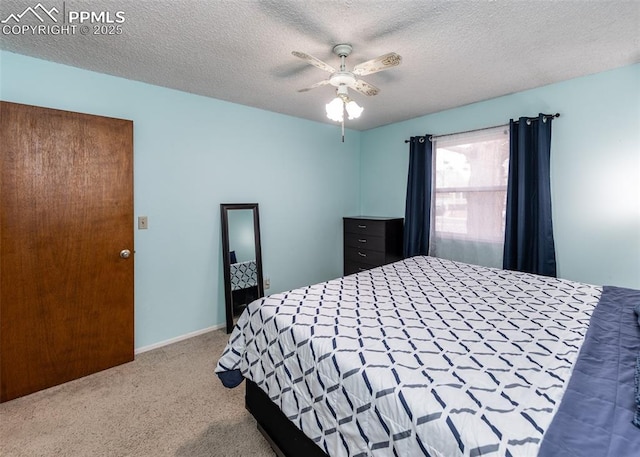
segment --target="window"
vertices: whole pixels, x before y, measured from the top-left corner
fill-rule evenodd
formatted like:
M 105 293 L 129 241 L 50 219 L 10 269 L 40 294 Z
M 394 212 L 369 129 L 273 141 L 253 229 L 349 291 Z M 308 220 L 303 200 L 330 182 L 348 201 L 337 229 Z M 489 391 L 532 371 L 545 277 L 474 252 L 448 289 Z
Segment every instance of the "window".
M 469 263 L 501 268 L 504 241 L 509 152 L 509 137 L 507 125 L 473 132 L 435 137 L 433 145 L 433 160 L 434 186 L 433 190 L 430 255 Z

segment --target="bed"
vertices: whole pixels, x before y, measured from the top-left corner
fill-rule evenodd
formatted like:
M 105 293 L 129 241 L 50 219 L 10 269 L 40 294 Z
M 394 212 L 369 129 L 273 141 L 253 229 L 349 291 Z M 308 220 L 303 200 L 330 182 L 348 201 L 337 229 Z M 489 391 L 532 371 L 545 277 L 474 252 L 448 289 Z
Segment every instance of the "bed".
M 251 303 L 241 316 L 215 369 L 225 386 L 232 387 L 247 379 L 247 406 L 279 455 L 296 456 L 521 456 L 598 455 L 616 457 L 640 455 L 640 429 L 631 424 L 638 407 L 634 395 L 634 374 L 640 349 L 640 326 L 634 309 L 640 302 L 640 291 L 587 284 L 418 256 L 338 279 L 262 298 Z

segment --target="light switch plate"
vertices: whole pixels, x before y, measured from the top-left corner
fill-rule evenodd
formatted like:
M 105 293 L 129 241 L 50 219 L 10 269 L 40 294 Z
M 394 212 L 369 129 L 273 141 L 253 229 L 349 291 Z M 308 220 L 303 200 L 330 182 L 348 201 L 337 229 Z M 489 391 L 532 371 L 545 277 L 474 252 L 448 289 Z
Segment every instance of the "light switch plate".
M 148 229 L 148 220 L 147 216 L 139 216 L 138 219 L 138 228 L 139 230 L 143 230 Z

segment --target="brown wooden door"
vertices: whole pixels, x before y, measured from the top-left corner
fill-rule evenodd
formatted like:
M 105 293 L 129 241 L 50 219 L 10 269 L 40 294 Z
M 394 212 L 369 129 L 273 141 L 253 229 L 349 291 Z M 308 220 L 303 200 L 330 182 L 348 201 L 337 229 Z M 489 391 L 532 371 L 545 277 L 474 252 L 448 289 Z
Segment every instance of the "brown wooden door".
M 0 353 L 0 401 L 5 401 L 133 360 L 134 337 L 133 314 L 133 257 L 121 258 L 120 251 L 127 249 L 133 253 L 133 122 L 129 121 L 4 102 L 0 102 Z

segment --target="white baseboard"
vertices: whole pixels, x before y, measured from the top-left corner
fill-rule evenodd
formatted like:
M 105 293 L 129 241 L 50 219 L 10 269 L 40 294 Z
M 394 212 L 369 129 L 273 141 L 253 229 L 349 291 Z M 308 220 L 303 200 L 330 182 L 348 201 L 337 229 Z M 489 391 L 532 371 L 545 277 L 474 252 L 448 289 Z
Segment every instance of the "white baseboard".
M 145 352 L 163 347 L 181 341 L 204 334 L 212 331 L 221 329 L 225 328 L 226 324 L 220 324 L 206 328 L 176 337 L 163 341 L 135 349 L 134 353 L 137 355 Z

